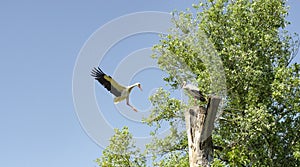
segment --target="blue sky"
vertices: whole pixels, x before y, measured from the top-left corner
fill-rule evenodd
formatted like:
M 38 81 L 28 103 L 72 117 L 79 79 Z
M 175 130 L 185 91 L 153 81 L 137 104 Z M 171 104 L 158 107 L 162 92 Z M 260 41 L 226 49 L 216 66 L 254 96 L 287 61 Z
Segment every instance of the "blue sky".
M 0 130 L 1 134 L 0 143 L 0 166 L 23 167 L 64 167 L 68 166 L 77 167 L 91 167 L 95 166 L 94 160 L 100 156 L 102 149 L 86 134 L 77 117 L 73 103 L 72 90 L 72 82 L 73 70 L 80 50 L 91 35 L 100 27 L 106 23 L 118 17 L 135 12 L 148 11 L 157 11 L 170 12 L 175 9 L 182 10 L 197 2 L 192 0 L 178 1 L 161 1 L 157 0 L 147 1 L 134 0 L 130 1 L 67 1 L 15 1 L 0 1 L 0 53 L 1 57 L 0 66 L 1 79 L 0 96 Z M 155 34 L 145 34 L 132 37 L 122 41 L 112 48 L 103 62 L 104 71 L 112 75 L 116 63 L 120 58 L 114 56 L 114 63 L 110 67 L 109 60 L 109 55 L 116 55 L 125 56 L 139 49 L 152 46 L 158 39 Z M 293 32 L 300 34 L 299 9 L 300 1 L 295 0 L 290 2 L 291 8 L 288 20 L 293 23 L 287 28 Z M 154 70 L 136 74 L 132 81 L 149 80 L 144 76 L 150 76 L 154 78 L 164 74 Z M 114 115 L 121 116 L 115 109 L 106 108 L 106 118 L 112 122 L 112 126 L 119 127 L 128 124 L 125 122 L 114 123 Z M 104 95 L 103 99 L 108 99 L 103 103 L 112 103 L 111 97 L 99 86 L 95 85 L 97 99 L 102 99 L 102 90 Z M 133 99 L 141 93 L 144 99 L 138 99 L 146 101 L 146 97 L 154 86 L 145 85 L 145 89 L 142 93 L 135 89 Z M 135 131 L 137 136 L 144 135 L 143 126 L 138 124 L 131 124 L 131 128 L 142 128 Z M 147 101 L 144 105 L 136 104 L 141 110 L 146 110 L 149 105 Z M 155 86 L 164 84 L 160 81 L 156 81 Z M 300 62 L 299 53 L 295 61 Z M 154 76 L 152 72 L 159 75 Z

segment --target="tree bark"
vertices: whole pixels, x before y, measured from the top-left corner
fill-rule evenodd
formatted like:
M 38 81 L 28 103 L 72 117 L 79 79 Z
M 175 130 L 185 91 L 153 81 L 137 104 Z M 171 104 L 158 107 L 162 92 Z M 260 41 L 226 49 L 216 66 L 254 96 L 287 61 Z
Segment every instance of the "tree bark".
M 201 166 L 205 167 L 209 167 L 211 162 L 213 161 L 213 144 L 211 134 L 212 136 L 212 131 L 214 127 L 214 122 L 216 115 L 217 109 L 221 99 L 217 97 L 210 97 L 208 103 L 207 108 L 200 106 L 195 106 L 191 108 L 185 112 L 186 128 L 188 137 L 189 153 L 189 157 L 190 167 L 197 167 Z

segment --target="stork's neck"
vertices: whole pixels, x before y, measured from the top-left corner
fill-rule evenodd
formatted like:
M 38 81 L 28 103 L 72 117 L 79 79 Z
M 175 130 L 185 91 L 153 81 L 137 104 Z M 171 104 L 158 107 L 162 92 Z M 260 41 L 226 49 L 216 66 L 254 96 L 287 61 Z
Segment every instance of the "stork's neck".
M 130 91 L 135 87 L 139 85 L 139 83 L 134 83 L 136 84 L 133 84 L 129 86 L 128 87 L 129 91 Z
M 138 86 L 139 83 L 134 83 L 136 84 L 133 84 L 127 87 L 132 88 Z

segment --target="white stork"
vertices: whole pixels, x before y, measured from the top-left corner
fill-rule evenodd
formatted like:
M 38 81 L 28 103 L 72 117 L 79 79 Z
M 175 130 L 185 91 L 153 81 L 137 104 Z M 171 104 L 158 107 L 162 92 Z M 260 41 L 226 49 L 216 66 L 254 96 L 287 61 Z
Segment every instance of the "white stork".
M 126 104 L 132 108 L 136 113 L 137 111 L 137 109 L 133 107 L 133 106 L 129 104 L 129 95 L 132 89 L 137 86 L 142 92 L 141 84 L 140 83 L 136 83 L 132 85 L 126 87 L 121 85 L 115 81 L 112 77 L 107 75 L 98 67 L 99 68 L 94 68 L 91 72 L 91 76 L 92 76 L 102 85 L 109 91 L 114 95 L 116 96 L 114 99 L 114 103 L 116 104 L 120 102 L 125 99 L 126 99 Z
M 202 101 L 202 102 L 206 102 L 206 98 L 205 97 L 199 89 L 199 88 L 191 84 L 186 84 L 186 82 L 184 82 L 182 88 L 185 90 L 196 99 Z

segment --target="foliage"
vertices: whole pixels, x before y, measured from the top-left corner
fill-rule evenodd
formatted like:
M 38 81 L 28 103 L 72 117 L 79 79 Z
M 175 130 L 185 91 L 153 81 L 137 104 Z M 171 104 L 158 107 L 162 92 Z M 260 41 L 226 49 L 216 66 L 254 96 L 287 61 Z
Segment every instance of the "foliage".
M 149 117 L 144 120 L 149 126 L 154 126 L 156 127 L 155 131 L 151 134 L 153 137 L 153 142 L 146 145 L 148 153 L 154 161 L 153 166 L 176 166 L 180 167 L 189 166 L 188 159 L 187 138 L 186 134 L 185 129 L 183 112 L 186 107 L 180 100 L 170 97 L 170 93 L 160 87 L 154 95 L 150 97 L 150 101 L 152 102 L 153 108 Z M 163 122 L 167 122 L 169 124 L 171 133 L 166 137 L 162 139 L 156 138 L 156 133 L 163 123 Z M 157 158 L 162 159 L 161 161 L 155 161 Z
M 288 23 L 285 19 L 288 9 L 284 0 L 237 0 L 233 1 L 223 0 L 210 0 L 210 1 L 193 5 L 197 11 L 195 16 L 191 11 L 173 13 L 175 26 L 168 35 L 162 37 L 160 44 L 154 47 L 155 51 L 154 58 L 158 59 L 159 67 L 168 72 L 170 76 L 165 79 L 176 89 L 184 80 L 198 84 L 200 90 L 209 94 L 213 93 L 221 96 L 226 100 L 226 104 L 213 136 L 214 144 L 222 147 L 223 151 L 216 150 L 216 158 L 215 165 L 246 166 L 295 166 L 300 164 L 299 157 L 299 146 L 300 128 L 300 68 L 299 64 L 291 63 L 298 50 L 299 43 L 296 37 L 288 33 L 285 28 Z M 225 82 L 227 92 L 222 90 L 222 82 L 219 89 L 215 92 L 213 82 L 219 80 L 212 77 L 221 78 L 222 69 L 213 71 L 209 67 L 222 65 L 226 79 L 219 79 Z M 214 48 L 223 62 L 214 61 L 208 61 L 215 55 L 206 38 L 212 42 Z M 196 82 L 190 80 L 196 76 Z M 207 52 L 205 47 L 209 47 Z M 177 112 L 172 109 L 172 113 Z
M 218 112 L 222 114 L 217 123 L 213 136 L 214 145 L 221 147 L 223 151 L 215 150 L 213 166 L 299 166 L 300 160 L 300 65 L 293 62 L 299 48 L 298 34 L 293 35 L 284 29 L 289 23 L 285 18 L 289 12 L 285 0 L 208 0 L 193 5 L 193 9 L 182 12 L 173 12 L 173 18 L 174 26 L 168 35 L 162 36 L 159 44 L 155 45 L 153 58 L 157 59 L 160 68 L 170 75 L 164 79 L 176 90 L 185 81 L 198 85 L 199 89 L 206 94 L 214 94 L 223 97 L 225 107 Z M 148 125 L 158 127 L 152 134 L 154 138 L 153 142 L 147 145 L 148 153 L 153 155 L 154 161 L 154 166 L 188 166 L 187 136 L 184 130 L 184 119 L 183 112 L 187 107 L 179 100 L 171 97 L 168 91 L 159 88 L 157 93 L 149 98 L 153 105 L 150 117 L 144 120 Z M 162 140 L 155 137 L 157 131 L 163 123 L 168 123 L 171 127 L 171 134 Z M 108 152 L 106 151 L 104 157 L 108 157 Z M 111 145 L 107 150 L 114 149 Z
M 142 167 L 146 166 L 146 157 L 141 154 L 139 149 L 135 147 L 133 142 L 132 139 L 132 135 L 129 131 L 128 127 L 124 126 L 121 131 L 119 129 L 115 129 L 115 133 L 113 137 L 110 140 L 110 144 L 103 152 L 103 154 L 101 158 L 96 159 L 97 164 L 102 167 Z

